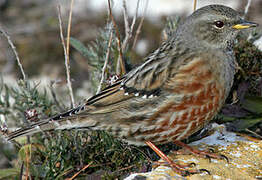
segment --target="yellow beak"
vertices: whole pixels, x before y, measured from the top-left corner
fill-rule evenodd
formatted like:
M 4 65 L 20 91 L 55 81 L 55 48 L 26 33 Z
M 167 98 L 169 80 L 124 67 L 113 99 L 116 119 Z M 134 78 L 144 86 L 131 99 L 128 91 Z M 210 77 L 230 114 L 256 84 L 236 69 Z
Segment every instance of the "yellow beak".
M 244 29 L 252 27 L 256 27 L 259 25 L 257 23 L 249 22 L 243 20 L 241 23 L 237 24 L 232 26 L 233 29 L 238 29 L 236 30 Z

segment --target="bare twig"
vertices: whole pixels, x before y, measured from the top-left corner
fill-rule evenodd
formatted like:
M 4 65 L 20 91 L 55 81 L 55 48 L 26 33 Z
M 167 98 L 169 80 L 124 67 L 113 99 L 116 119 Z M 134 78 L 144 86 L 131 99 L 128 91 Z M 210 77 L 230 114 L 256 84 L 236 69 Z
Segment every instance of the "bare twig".
M 10 36 L 8 35 L 6 31 L 3 30 L 3 28 L 0 28 L 0 31 L 3 36 L 6 37 L 7 40 L 9 45 L 11 46 L 12 50 L 14 53 L 19 67 L 22 75 L 23 76 L 23 80 L 26 80 L 26 76 L 24 72 L 23 67 L 21 63 L 20 59 L 16 50 L 16 48 L 11 40 Z
M 122 6 L 123 10 L 124 20 L 125 26 L 125 30 L 126 36 L 128 36 L 130 32 L 130 29 L 128 19 L 128 15 L 127 11 L 126 0 L 123 0 L 123 8 Z
M 90 162 L 89 164 L 85 166 L 79 171 L 70 178 L 66 179 L 67 180 L 72 180 L 76 177 L 83 171 L 89 167 L 93 162 Z
M 148 0 L 146 0 L 146 3 L 143 14 L 141 18 L 141 20 L 138 27 L 136 31 L 136 33 L 133 43 L 132 49 L 134 49 L 135 48 L 138 37 L 141 31 L 141 30 L 144 20 L 148 5 Z
M 60 111 L 63 111 L 64 110 L 61 106 L 58 100 L 57 99 L 56 93 L 55 93 L 53 85 L 54 85 L 55 81 L 51 81 L 50 84 L 50 86 L 51 94 L 53 98 L 56 105 Z
M 135 23 L 136 23 L 137 15 L 138 17 L 138 12 L 140 1 L 141 0 L 138 0 L 137 3 L 135 17 L 134 15 L 133 20 L 130 28 L 132 33 L 132 31 L 133 31 Z
M 70 10 L 68 23 L 67 34 L 67 57 L 66 62 L 65 66 L 66 65 L 67 81 L 68 88 L 70 93 L 71 103 L 71 107 L 74 107 L 75 103 L 73 93 L 71 81 L 70 74 L 70 65 L 69 54 L 69 50 L 70 34 L 72 18 L 72 13 L 74 0 L 71 0 Z
M 255 132 L 250 130 L 247 128 L 245 128 L 245 132 L 246 131 L 252 134 L 256 137 L 260 139 L 262 139 L 262 136 Z
M 138 11 L 140 0 L 137 1 L 136 12 L 135 16 L 133 18 L 131 26 L 129 26 L 128 20 L 127 9 L 126 4 L 126 0 L 123 0 L 123 12 L 124 16 L 125 28 L 125 36 L 124 40 L 122 44 L 122 50 L 123 52 L 126 51 L 127 46 L 132 36 L 134 26 L 136 22 Z
M 61 13 L 61 8 L 59 4 L 57 5 L 58 13 L 59 24 L 60 32 L 60 36 L 62 44 L 64 51 L 65 61 L 66 71 L 67 81 L 67 85 L 69 90 L 71 103 L 71 107 L 74 107 L 75 103 L 73 93 L 71 81 L 70 74 L 69 54 L 69 47 L 70 35 L 71 19 L 72 15 L 72 11 L 73 1 L 75 0 L 71 0 L 70 12 L 68 25 L 67 42 L 67 47 L 66 49 L 65 42 L 63 32 L 62 24 Z
M 114 28 L 116 33 L 118 45 L 119 56 L 117 64 L 117 68 L 116 71 L 118 75 L 121 75 L 126 73 L 125 67 L 124 64 L 122 50 L 120 36 L 118 28 L 114 18 L 112 14 L 111 4 L 110 0 L 108 0 L 108 4 L 109 12 L 110 17 L 114 26 Z
M 22 164 L 20 169 L 19 180 L 23 180 L 23 176 L 24 166 L 24 161 L 22 161 Z
M 110 37 L 109 37 L 107 49 L 106 56 L 103 68 L 102 70 L 100 83 L 97 90 L 96 94 L 98 94 L 101 90 L 102 84 L 104 81 L 105 77 L 105 73 L 109 58 L 111 45 L 113 36 L 112 26 L 110 26 L 110 31 L 109 29 L 110 33 Z
M 193 0 L 193 11 L 197 10 L 196 9 L 197 4 L 197 0 Z
M 249 9 L 249 8 L 251 4 L 251 1 L 253 0 L 248 0 L 246 6 L 245 5 L 245 9 L 243 17 L 244 19 L 247 14 Z

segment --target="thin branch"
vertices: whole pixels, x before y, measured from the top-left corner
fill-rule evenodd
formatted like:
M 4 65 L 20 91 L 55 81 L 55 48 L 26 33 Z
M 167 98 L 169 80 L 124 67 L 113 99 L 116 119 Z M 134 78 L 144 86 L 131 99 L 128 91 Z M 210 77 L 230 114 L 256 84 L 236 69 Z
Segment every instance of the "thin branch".
M 128 15 L 127 11 L 126 0 L 123 0 L 123 8 L 122 6 L 123 10 L 124 19 L 125 29 L 125 35 L 128 36 L 130 32 L 130 29 L 128 19 Z
M 75 103 L 73 93 L 71 81 L 70 74 L 69 54 L 69 46 L 70 34 L 71 20 L 72 12 L 73 0 L 71 0 L 70 12 L 68 26 L 67 43 L 67 47 L 66 49 L 65 42 L 63 32 L 62 24 L 61 13 L 61 8 L 59 3 L 57 6 L 58 12 L 59 26 L 60 32 L 60 36 L 64 52 L 65 62 L 66 71 L 67 81 L 67 85 L 69 90 L 71 103 L 71 107 L 74 107 Z
M 138 15 L 138 11 L 140 2 L 140 0 L 137 1 L 136 12 L 132 22 L 131 26 L 130 30 L 131 28 L 131 33 L 133 31 L 136 20 Z
M 24 166 L 24 161 L 22 161 L 22 164 L 20 169 L 19 180 L 23 180 L 23 176 Z
M 134 26 L 136 22 L 138 11 L 140 0 L 137 1 L 136 12 L 134 17 L 133 18 L 131 26 L 129 27 L 128 19 L 127 10 L 126 4 L 126 0 L 123 0 L 123 12 L 124 16 L 125 28 L 125 36 L 124 40 L 122 44 L 122 51 L 124 52 L 126 50 L 128 43 L 130 40 L 132 36 Z
M 193 4 L 194 2 L 193 7 L 193 11 L 197 10 L 196 9 L 197 4 L 197 0 L 192 0 L 194 1 Z
M 26 80 L 26 76 L 24 72 L 23 67 L 21 63 L 20 59 L 16 50 L 16 48 L 11 40 L 10 36 L 1 28 L 0 27 L 0 31 L 3 36 L 6 37 L 7 40 L 9 45 L 11 46 L 12 50 L 14 53 L 19 67 L 22 75 L 23 76 L 23 80 Z
M 26 178 L 25 180 L 28 180 L 29 174 L 29 164 L 30 158 L 28 153 L 29 153 L 27 149 L 25 152 L 26 158 L 25 156 L 26 166 L 26 176 L 25 174 Z M 29 151 L 31 151 L 31 145 L 29 145 L 30 149 Z
M 109 58 L 111 45 L 112 44 L 113 32 L 111 25 L 110 28 L 111 26 L 110 31 L 110 35 L 107 48 L 106 56 L 104 64 L 102 71 L 100 83 L 97 90 L 96 94 L 98 94 L 101 90 L 102 84 L 104 81 L 105 77 L 105 73 Z
M 71 0 L 70 11 L 68 23 L 67 34 L 67 58 L 65 63 L 66 67 L 67 81 L 68 88 L 70 93 L 71 103 L 71 107 L 74 107 L 75 103 L 74 98 L 72 87 L 70 73 L 70 65 L 69 54 L 69 50 L 70 34 L 72 18 L 72 13 L 74 0 Z
M 262 139 L 262 136 L 255 132 L 250 130 L 247 128 L 245 128 L 245 132 L 246 131 L 252 134 L 256 137 L 260 139 Z
M 138 27 L 136 31 L 136 33 L 133 43 L 132 49 L 134 50 L 134 48 L 135 48 L 138 37 L 141 32 L 141 30 L 144 20 L 148 5 L 148 0 L 146 0 L 146 3 L 145 8 L 143 14 L 141 18 L 141 20 Z
M 114 26 L 115 31 L 116 33 L 118 45 L 119 57 L 117 63 L 117 69 L 116 71 L 118 75 L 121 75 L 126 73 L 126 72 L 123 59 L 122 49 L 121 44 L 119 31 L 116 23 L 114 18 L 112 14 L 111 4 L 110 0 L 108 0 L 108 5 L 110 17 Z
M 243 17 L 244 19 L 247 14 L 249 9 L 249 8 L 251 4 L 251 1 L 253 0 L 248 0 L 246 6 L 245 5 L 245 9 Z
M 50 85 L 51 94 L 54 100 L 54 102 L 60 111 L 63 111 L 64 110 L 61 106 L 58 100 L 57 99 L 56 93 L 55 93 L 53 85 L 57 82 L 54 81 L 51 81 L 49 87 Z
M 66 179 L 68 180 L 72 180 L 77 177 L 80 173 L 89 167 L 93 162 L 90 162 L 89 164 L 85 166 L 79 171 L 70 178 Z
M 69 64 L 69 50 L 70 36 L 71 29 L 72 17 L 72 13 L 74 0 L 71 0 L 70 9 L 68 22 L 67 33 L 67 54 L 68 58 L 67 59 Z

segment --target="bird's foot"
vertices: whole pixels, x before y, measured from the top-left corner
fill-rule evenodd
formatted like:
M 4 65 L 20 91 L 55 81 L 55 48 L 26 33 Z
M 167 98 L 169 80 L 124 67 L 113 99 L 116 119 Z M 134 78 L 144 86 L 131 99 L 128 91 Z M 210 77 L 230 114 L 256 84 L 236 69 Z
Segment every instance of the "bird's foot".
M 213 149 L 209 149 L 209 151 L 203 151 L 196 149 L 195 149 L 188 145 L 183 143 L 184 142 L 178 141 L 174 141 L 175 144 L 188 150 L 193 154 L 203 158 L 208 158 L 211 162 L 211 159 L 222 159 L 227 161 L 228 164 L 229 162 L 229 160 L 225 155 L 219 154 L 214 153 L 214 150 Z
M 185 164 L 181 165 L 174 162 L 169 158 L 160 150 L 152 143 L 148 141 L 145 143 L 160 156 L 165 162 L 158 162 L 155 164 L 162 165 L 167 165 L 171 167 L 174 171 L 182 175 L 182 176 L 186 176 L 194 174 L 200 174 L 204 172 L 205 172 L 210 175 L 210 172 L 208 170 L 204 169 L 187 169 L 193 167 L 197 165 L 194 163 Z

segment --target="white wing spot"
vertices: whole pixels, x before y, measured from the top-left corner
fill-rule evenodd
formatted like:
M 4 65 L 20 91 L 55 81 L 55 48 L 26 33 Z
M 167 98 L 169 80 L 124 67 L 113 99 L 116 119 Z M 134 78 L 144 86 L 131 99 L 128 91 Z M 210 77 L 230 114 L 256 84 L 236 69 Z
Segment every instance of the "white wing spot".
M 145 96 L 142 96 L 142 98 L 147 99 L 147 95 L 143 95 Z
M 153 98 L 155 96 L 152 94 L 147 98 Z

